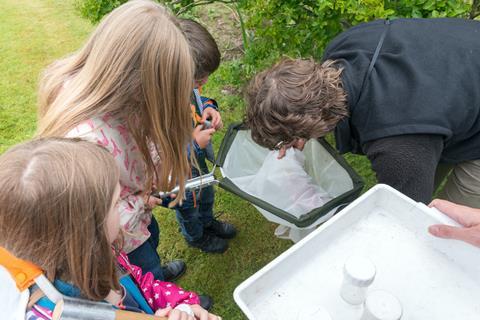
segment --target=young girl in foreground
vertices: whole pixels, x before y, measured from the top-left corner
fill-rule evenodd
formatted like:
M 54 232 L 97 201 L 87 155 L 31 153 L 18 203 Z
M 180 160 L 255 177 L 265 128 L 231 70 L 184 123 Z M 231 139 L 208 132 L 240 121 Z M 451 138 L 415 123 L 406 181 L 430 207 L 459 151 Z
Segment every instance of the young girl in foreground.
M 150 196 L 153 184 L 161 191 L 170 191 L 178 184 L 183 195 L 185 181 L 190 170 L 187 154 L 187 145 L 192 139 L 190 97 L 193 87 L 193 77 L 194 67 L 188 43 L 176 24 L 176 19 L 163 6 L 149 0 L 134 0 L 123 4 L 105 17 L 82 48 L 68 57 L 55 62 L 46 69 L 40 84 L 38 137 L 78 137 L 102 145 L 112 154 L 120 171 L 121 199 L 118 204 L 121 228 L 125 231 L 124 248 L 131 261 L 162 280 L 173 280 L 182 274 L 185 269 L 183 262 L 178 261 L 161 266 L 157 250 L 159 239 L 159 228 L 151 209 L 159 202 Z M 183 197 L 179 195 L 174 204 Z
M 173 284 L 155 280 L 151 273 L 142 273 L 141 269 L 131 264 L 121 249 L 119 214 L 117 208 L 120 192 L 118 168 L 108 151 L 97 145 L 77 139 L 50 138 L 25 143 L 12 148 L 0 157 L 0 245 L 17 257 L 37 264 L 62 294 L 92 300 L 104 300 L 119 308 L 141 312 L 150 309 L 169 319 L 194 319 L 174 308 L 180 304 L 189 304 L 196 319 L 207 320 L 220 319 L 201 308 L 197 294 L 185 291 Z M 52 303 L 43 298 L 27 312 L 27 319 L 50 319 Z M 134 290 L 127 284 L 134 283 Z M 140 298 L 134 298 L 140 293 Z

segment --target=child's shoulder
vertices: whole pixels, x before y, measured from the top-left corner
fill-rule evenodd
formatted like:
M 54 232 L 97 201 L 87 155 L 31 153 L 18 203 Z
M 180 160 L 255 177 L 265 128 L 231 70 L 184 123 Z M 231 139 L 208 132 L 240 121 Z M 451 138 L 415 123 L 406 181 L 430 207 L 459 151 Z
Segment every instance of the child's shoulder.
M 129 145 L 133 140 L 131 135 L 125 123 L 119 119 L 118 119 L 107 113 L 101 116 L 95 117 L 82 122 L 67 133 L 66 137 L 71 138 L 77 137 L 80 138 L 97 143 L 106 147 L 113 141 L 118 145 Z

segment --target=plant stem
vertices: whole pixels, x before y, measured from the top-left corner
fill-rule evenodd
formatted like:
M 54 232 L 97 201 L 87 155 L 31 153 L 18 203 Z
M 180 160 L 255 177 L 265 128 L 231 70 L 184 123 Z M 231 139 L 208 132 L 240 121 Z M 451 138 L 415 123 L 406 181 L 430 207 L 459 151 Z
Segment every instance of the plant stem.
M 243 18 L 239 8 L 238 3 L 234 3 L 234 7 L 238 15 L 240 23 L 240 25 L 242 33 L 242 37 L 244 46 L 244 50 L 246 50 L 248 48 L 249 44 L 246 30 Z

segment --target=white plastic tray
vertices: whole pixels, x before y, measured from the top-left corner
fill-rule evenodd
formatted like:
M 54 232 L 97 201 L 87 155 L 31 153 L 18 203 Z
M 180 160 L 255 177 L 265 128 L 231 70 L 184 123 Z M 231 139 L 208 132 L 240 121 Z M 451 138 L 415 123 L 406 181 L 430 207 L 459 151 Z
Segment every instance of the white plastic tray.
M 237 287 L 233 295 L 236 302 L 249 319 L 289 319 L 306 319 L 305 312 L 323 307 L 333 320 L 359 319 L 362 312 L 362 307 L 354 307 L 344 302 L 338 294 L 343 277 L 343 264 L 350 255 L 359 254 L 369 257 L 376 266 L 377 274 L 374 282 L 369 290 L 382 289 L 390 292 L 400 300 L 403 308 L 403 319 L 436 320 L 480 320 L 480 249 L 458 241 L 434 238 L 427 231 L 428 226 L 437 223 L 454 224 L 451 220 L 437 211 L 415 202 L 387 185 L 377 185 L 351 204 L 345 209 L 281 255 Z

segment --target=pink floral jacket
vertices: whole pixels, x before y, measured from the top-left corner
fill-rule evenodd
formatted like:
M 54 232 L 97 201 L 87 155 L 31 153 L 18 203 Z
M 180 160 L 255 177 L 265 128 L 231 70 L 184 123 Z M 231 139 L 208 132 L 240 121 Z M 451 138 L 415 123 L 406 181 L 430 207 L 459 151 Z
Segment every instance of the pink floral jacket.
M 149 237 L 151 233 L 147 229 L 151 220 L 151 210 L 147 209 L 144 202 L 145 172 L 145 164 L 137 145 L 131 135 L 128 131 L 125 124 L 106 113 L 104 116 L 88 120 L 76 127 L 67 134 L 68 138 L 79 137 L 105 147 L 113 156 L 120 170 L 121 199 L 118 206 L 120 213 L 120 221 L 124 234 L 124 249 L 128 254 L 145 242 Z
M 141 268 L 130 263 L 126 254 L 123 253 L 118 256 L 117 261 L 125 270 L 131 274 L 150 306 L 154 311 L 168 307 L 174 308 L 180 304 L 187 304 L 191 305 L 200 303 L 198 295 L 192 292 L 186 291 L 172 283 L 156 280 L 154 278 L 153 274 L 149 272 L 143 274 L 142 269 Z

